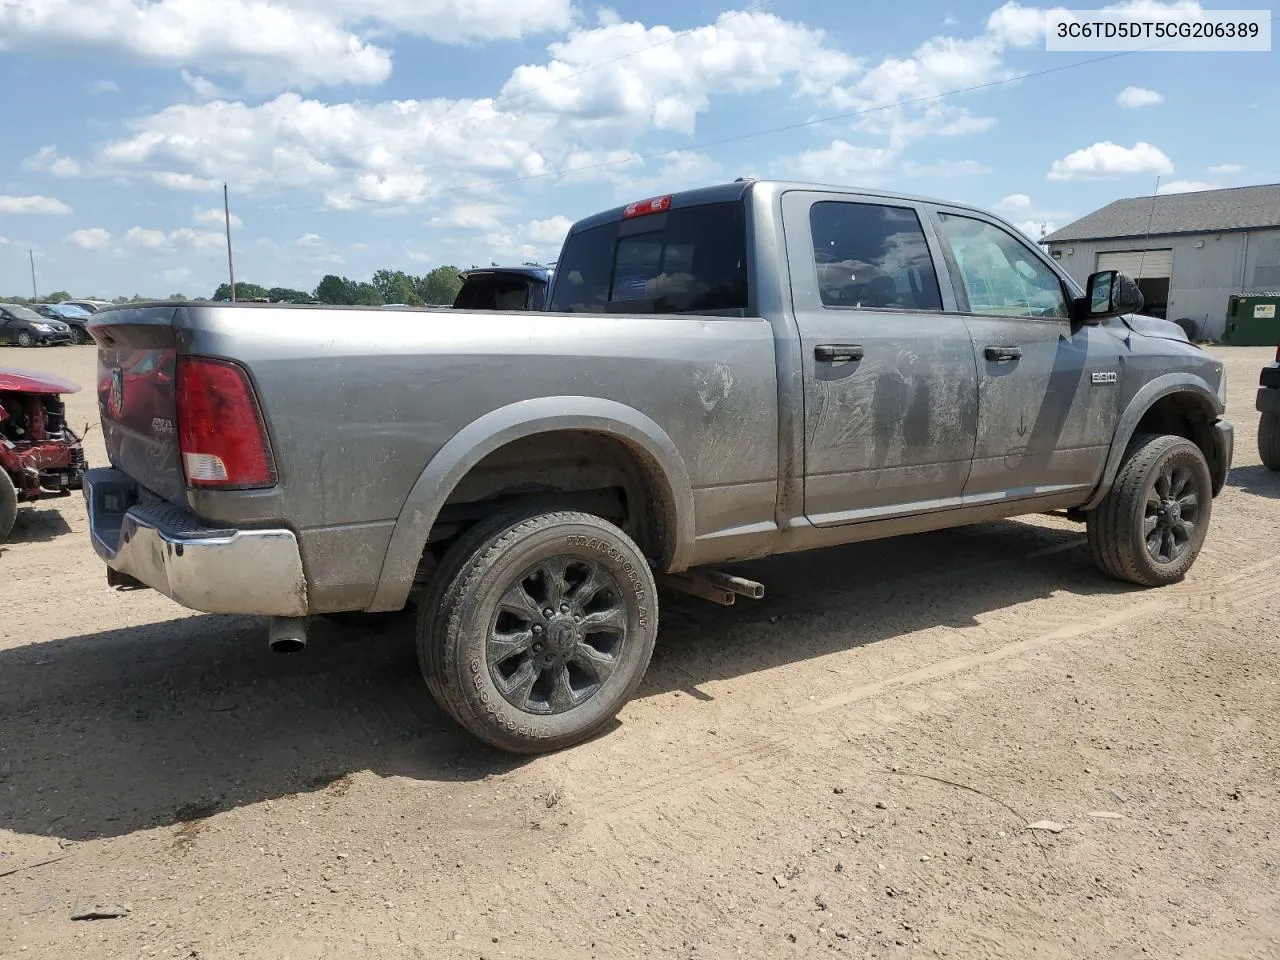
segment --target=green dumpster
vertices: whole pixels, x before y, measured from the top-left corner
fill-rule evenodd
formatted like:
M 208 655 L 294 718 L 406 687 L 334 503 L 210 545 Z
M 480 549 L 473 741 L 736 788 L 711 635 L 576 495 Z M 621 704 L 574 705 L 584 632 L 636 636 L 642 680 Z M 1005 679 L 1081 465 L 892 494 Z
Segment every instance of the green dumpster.
M 1244 296 L 1232 295 L 1229 300 L 1224 337 L 1224 342 L 1232 345 L 1249 346 L 1280 346 L 1280 294 L 1269 293 L 1260 295 Z

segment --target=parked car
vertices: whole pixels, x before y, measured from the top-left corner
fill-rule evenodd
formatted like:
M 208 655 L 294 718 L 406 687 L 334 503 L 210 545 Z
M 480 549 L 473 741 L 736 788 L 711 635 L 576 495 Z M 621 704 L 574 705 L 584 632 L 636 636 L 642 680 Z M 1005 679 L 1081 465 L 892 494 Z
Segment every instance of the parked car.
M 72 343 L 71 327 L 65 322 L 43 316 L 30 308 L 16 304 L 0 303 L 0 342 L 21 347 L 64 344 Z
M 92 338 L 88 331 L 87 323 L 93 312 L 69 303 L 64 302 L 55 304 L 31 304 L 31 309 L 48 319 L 59 321 L 67 325 L 71 336 L 71 342 L 76 345 L 89 343 Z
M 1276 351 L 1275 361 L 1263 367 L 1260 375 L 1255 407 L 1261 414 L 1258 433 L 1258 447 L 1261 461 L 1269 470 L 1280 471 L 1280 345 Z
M 462 284 L 453 304 L 454 309 L 535 311 L 545 309 L 548 290 L 552 274 L 549 268 L 523 266 L 519 267 L 497 267 L 472 269 L 459 274 Z
M 533 753 L 574 745 L 605 727 L 637 688 L 651 656 L 659 620 L 657 582 L 723 603 L 762 595 L 765 586 L 720 568 L 734 561 L 1055 510 L 1082 521 L 1097 564 L 1107 576 L 1150 587 L 1182 579 L 1199 554 L 1234 452 L 1222 366 L 1168 321 L 1126 319 L 1143 305 L 1134 279 L 1111 270 L 1092 274 L 1084 290 L 1011 224 L 966 205 L 835 187 L 756 181 L 675 193 L 596 214 L 571 228 L 556 269 L 547 312 L 520 315 L 461 310 L 450 324 L 423 324 L 413 311 L 188 303 L 106 311 L 90 324 L 100 345 L 102 428 L 112 467 L 90 471 L 85 488 L 91 540 L 117 586 L 149 585 L 197 611 L 267 615 L 273 649 L 303 649 L 310 615 L 416 610 L 418 650 L 425 681 L 438 702 L 476 736 L 507 751 Z M 148 402 L 134 413 L 130 395 L 146 388 Z
M 95 313 L 107 307 L 114 306 L 110 301 L 90 300 L 72 300 L 62 301 L 63 304 L 79 307 L 91 313 Z
M 62 395 L 78 392 L 80 387 L 74 383 L 46 374 L 0 367 L 0 544 L 7 539 L 15 522 L 19 503 L 55 497 L 64 497 L 82 486 L 85 462 L 81 439 L 66 423 Z

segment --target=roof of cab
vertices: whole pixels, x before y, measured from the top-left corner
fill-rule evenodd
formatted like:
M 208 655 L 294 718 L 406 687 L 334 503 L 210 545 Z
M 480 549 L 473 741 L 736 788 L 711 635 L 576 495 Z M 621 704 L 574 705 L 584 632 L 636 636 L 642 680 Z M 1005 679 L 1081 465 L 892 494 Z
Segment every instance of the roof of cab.
M 487 275 L 511 275 L 544 282 L 548 281 L 551 272 L 547 267 L 522 265 L 523 266 L 480 267 L 462 271 L 458 275 L 464 281 L 472 277 L 477 277 Z
M 671 209 L 721 202 L 730 202 L 744 199 L 751 192 L 764 191 L 771 195 L 777 195 L 790 190 L 811 190 L 890 199 L 914 203 L 930 203 L 962 209 L 979 209 L 968 204 L 931 197 L 897 193 L 876 188 L 797 181 L 769 180 L 744 178 L 736 181 L 671 193 Z M 629 204 L 626 204 L 589 216 L 575 223 L 570 232 L 575 233 L 621 219 Z

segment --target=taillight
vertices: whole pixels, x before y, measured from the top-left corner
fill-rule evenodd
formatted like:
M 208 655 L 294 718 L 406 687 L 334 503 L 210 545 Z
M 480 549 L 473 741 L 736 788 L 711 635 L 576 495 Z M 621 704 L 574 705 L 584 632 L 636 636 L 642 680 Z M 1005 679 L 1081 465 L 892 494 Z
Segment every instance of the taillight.
M 235 363 L 199 357 L 180 357 L 177 366 L 177 411 L 179 442 L 188 485 L 192 487 L 231 489 L 248 489 L 274 486 L 277 480 L 274 462 L 261 412 L 246 371 Z
M 668 195 L 648 199 L 630 204 L 624 209 L 623 219 L 630 219 L 635 217 L 665 212 L 671 207 L 672 197 Z

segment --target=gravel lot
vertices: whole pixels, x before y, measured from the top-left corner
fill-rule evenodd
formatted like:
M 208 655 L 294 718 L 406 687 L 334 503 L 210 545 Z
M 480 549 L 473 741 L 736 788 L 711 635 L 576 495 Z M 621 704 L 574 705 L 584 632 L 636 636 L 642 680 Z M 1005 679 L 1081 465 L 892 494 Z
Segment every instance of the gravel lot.
M 89 545 L 79 498 L 23 507 L 0 568 L 0 956 L 52 958 L 371 958 L 784 957 L 1280 957 L 1279 693 L 1280 477 L 1258 466 L 1253 390 L 1270 350 L 1218 349 L 1228 365 L 1237 457 L 1204 551 L 1187 582 L 1159 591 L 1134 591 L 1095 574 L 1079 527 L 1051 518 L 993 524 L 751 564 L 769 596 L 725 610 L 688 598 L 664 599 L 662 632 L 649 678 L 612 733 L 573 751 L 521 762 L 478 747 L 435 708 L 417 675 L 409 624 L 359 632 L 318 624 L 305 655 L 270 655 L 260 621 L 191 614 L 152 592 L 112 593 Z M 69 400 L 72 424 L 91 422 L 90 463 L 104 463 L 93 395 L 95 351 L 89 347 L 0 351 L 0 363 L 58 372 L 87 387 Z M 81 911 L 127 907 L 118 919 L 72 920 Z M 1027 828 L 1047 819 L 1061 832 Z

